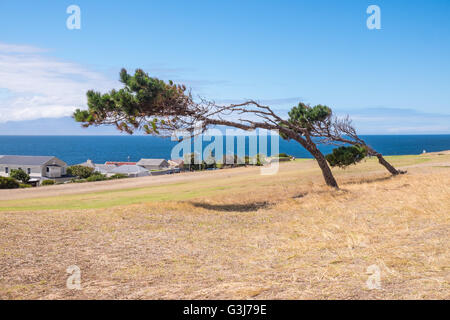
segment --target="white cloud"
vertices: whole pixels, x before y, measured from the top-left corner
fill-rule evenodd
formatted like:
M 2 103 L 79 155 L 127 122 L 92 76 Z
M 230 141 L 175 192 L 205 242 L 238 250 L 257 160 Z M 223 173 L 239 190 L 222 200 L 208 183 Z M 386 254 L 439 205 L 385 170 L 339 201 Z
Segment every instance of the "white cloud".
M 25 45 L 12 44 L 0 43 L 0 52 L 5 53 L 38 53 L 45 52 L 48 51 L 44 49 L 31 46 Z
M 442 114 L 426 113 L 411 109 L 389 108 L 368 108 L 356 110 L 340 110 L 337 113 L 338 116 L 345 116 L 347 113 L 353 121 L 358 131 L 362 134 L 448 134 L 450 131 L 450 114 Z
M 407 127 L 409 126 L 401 127 L 390 127 L 385 130 L 389 133 L 396 134 L 427 134 L 431 132 L 432 133 L 443 133 L 450 132 L 450 126 L 448 125 L 429 125 L 425 126 L 421 126 Z
M 0 43 L 0 89 L 6 89 L 7 93 L 6 97 L 0 99 L 0 122 L 27 120 L 42 118 L 54 118 L 68 116 L 78 107 L 84 107 L 86 103 L 86 91 L 90 89 L 105 91 L 118 86 L 118 82 L 110 79 L 104 75 L 77 64 L 60 60 L 44 55 L 45 50 L 29 46 Z

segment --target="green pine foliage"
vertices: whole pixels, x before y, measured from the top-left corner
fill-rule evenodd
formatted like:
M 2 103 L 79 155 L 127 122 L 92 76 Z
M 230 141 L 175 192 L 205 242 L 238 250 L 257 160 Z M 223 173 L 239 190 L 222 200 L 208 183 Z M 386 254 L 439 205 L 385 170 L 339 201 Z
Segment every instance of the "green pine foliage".
M 358 146 L 344 146 L 334 149 L 331 154 L 326 155 L 326 159 L 331 166 L 334 167 L 338 166 L 339 167 L 344 168 L 350 165 L 355 164 L 359 162 L 367 156 L 367 150 L 362 146 L 356 145 Z
M 313 125 L 319 122 L 326 121 L 330 119 L 332 115 L 332 110 L 328 106 L 322 105 L 316 105 L 312 107 L 300 102 L 298 105 L 293 107 L 288 113 L 289 117 L 288 121 L 293 124 L 302 128 L 309 130 L 311 130 Z M 280 136 L 284 139 L 289 140 L 289 138 L 284 133 L 280 132 Z M 280 123 L 279 125 L 282 127 L 287 127 L 287 125 Z
M 151 77 L 141 69 L 137 69 L 134 75 L 128 74 L 126 70 L 122 69 L 120 73 L 120 81 L 124 84 L 124 88 L 117 90 L 114 89 L 109 92 L 104 94 L 91 90 L 87 92 L 88 110 L 82 110 L 78 109 L 74 112 L 73 117 L 77 122 L 82 122 L 84 127 L 108 123 L 113 124 L 121 131 L 132 134 L 136 129 L 142 128 L 147 134 L 158 134 L 158 127 L 165 124 L 165 119 L 157 119 L 166 116 L 183 116 L 186 111 L 185 106 L 186 101 L 189 101 L 189 95 L 185 94 L 186 88 L 184 85 L 177 85 L 170 81 L 167 83 L 162 80 Z M 153 117 L 149 120 L 147 117 Z
M 299 103 L 298 106 L 293 107 L 289 113 L 288 112 L 289 118 L 289 122 L 298 124 L 304 128 L 308 128 L 316 122 L 325 120 L 331 116 L 332 112 L 330 108 L 324 105 L 317 105 L 313 107 L 307 105 L 303 103 Z

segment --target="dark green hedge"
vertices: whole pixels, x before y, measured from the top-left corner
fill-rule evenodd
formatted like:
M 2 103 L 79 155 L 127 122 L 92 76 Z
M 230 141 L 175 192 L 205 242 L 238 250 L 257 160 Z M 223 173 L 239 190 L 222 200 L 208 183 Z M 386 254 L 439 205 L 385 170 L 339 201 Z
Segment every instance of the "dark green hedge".
M 6 177 L 0 177 L 0 189 L 12 189 L 19 188 L 20 186 L 19 182 L 12 178 Z

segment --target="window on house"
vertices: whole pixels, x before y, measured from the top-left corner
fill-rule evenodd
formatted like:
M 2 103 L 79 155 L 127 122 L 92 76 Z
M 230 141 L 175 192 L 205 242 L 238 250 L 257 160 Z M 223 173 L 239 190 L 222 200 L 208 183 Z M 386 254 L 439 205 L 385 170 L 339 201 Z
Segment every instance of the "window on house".
M 5 173 L 8 174 L 9 172 L 9 168 L 7 167 L 5 167 Z
M 31 168 L 27 168 L 27 174 L 31 174 Z
M 46 171 L 47 173 L 50 172 L 50 168 L 48 167 L 46 167 Z

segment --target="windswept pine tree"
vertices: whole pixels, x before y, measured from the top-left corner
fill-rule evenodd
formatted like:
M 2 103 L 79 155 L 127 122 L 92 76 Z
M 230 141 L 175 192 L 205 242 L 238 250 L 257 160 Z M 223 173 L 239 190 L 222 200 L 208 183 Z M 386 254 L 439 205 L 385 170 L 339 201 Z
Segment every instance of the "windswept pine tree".
M 132 134 L 137 130 L 141 130 L 148 134 L 163 135 L 168 135 L 177 130 L 186 130 L 192 133 L 199 128 L 203 131 L 214 125 L 222 125 L 247 130 L 263 129 L 272 130 L 277 130 L 283 138 L 296 141 L 315 158 L 321 170 L 326 184 L 331 187 L 338 188 L 338 184 L 335 179 L 326 158 L 319 149 L 314 139 L 321 136 L 317 134 L 322 129 L 332 125 L 332 111 L 329 107 L 322 105 L 311 106 L 301 103 L 291 109 L 287 120 L 278 115 L 269 107 L 252 100 L 238 104 L 222 105 L 200 98 L 196 102 L 184 85 L 175 84 L 171 81 L 167 82 L 151 77 L 141 69 L 136 70 L 132 76 L 123 68 L 120 73 L 120 80 L 124 86 L 121 90 L 113 90 L 103 94 L 92 90 L 87 92 L 88 104 L 88 110 L 77 109 L 74 114 L 74 120 L 83 123 L 84 127 L 103 125 L 115 125 L 118 130 Z

